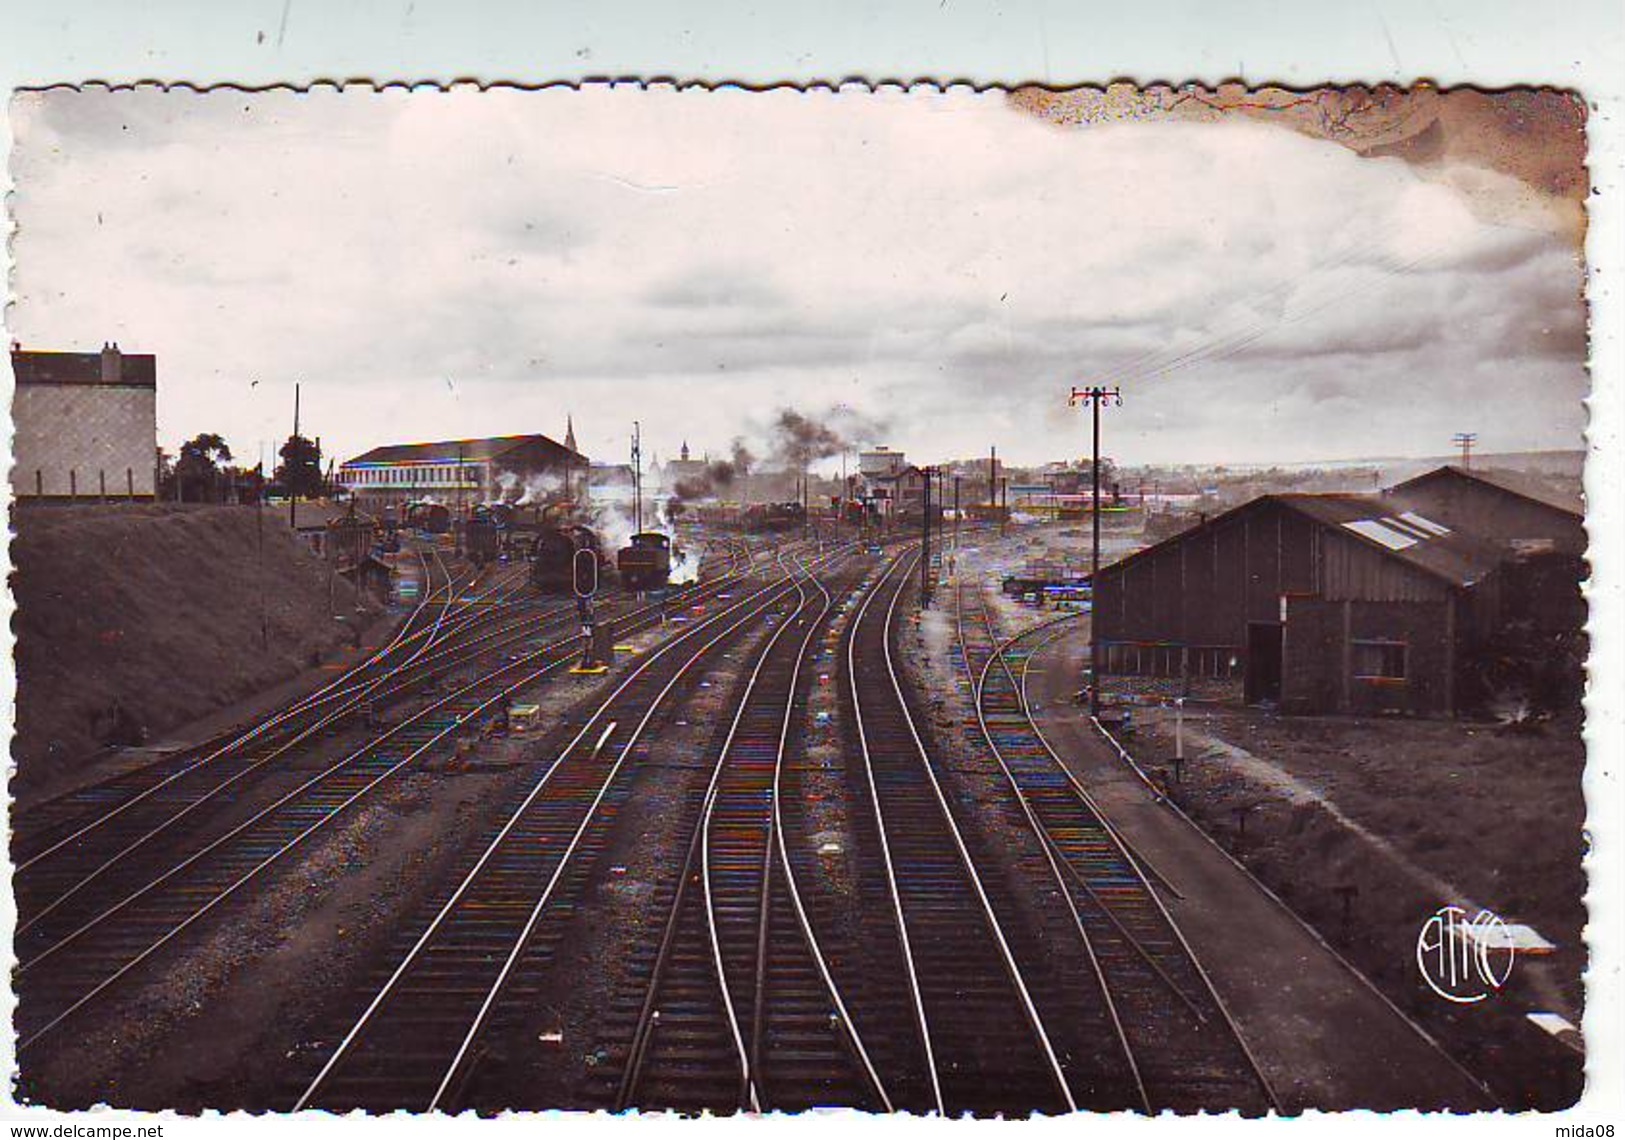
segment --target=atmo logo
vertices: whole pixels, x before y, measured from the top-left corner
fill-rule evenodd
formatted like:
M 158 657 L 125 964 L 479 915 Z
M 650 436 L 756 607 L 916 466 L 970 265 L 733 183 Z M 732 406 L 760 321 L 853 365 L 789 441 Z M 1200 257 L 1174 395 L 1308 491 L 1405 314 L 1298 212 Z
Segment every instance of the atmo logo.
M 1464 1004 L 1476 1003 L 1503 987 L 1510 976 L 1514 955 L 1513 942 L 1503 920 L 1491 911 L 1481 910 L 1469 920 L 1464 909 L 1448 904 L 1437 911 L 1424 922 L 1416 943 L 1416 960 L 1423 978 L 1434 992 L 1449 1001 Z

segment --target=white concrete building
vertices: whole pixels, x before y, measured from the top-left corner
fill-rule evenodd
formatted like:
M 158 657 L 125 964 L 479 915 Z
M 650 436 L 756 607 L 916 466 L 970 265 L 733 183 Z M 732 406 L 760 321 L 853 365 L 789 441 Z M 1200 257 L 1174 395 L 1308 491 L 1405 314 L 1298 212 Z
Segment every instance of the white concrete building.
M 550 501 L 578 497 L 589 461 L 571 447 L 537 434 L 379 446 L 340 465 L 337 480 L 364 510 L 378 510 L 416 500 L 431 500 L 455 507 L 489 501 Z
M 154 498 L 156 487 L 156 368 L 154 355 L 124 354 L 116 344 L 106 344 L 99 353 L 25 351 L 14 343 L 10 356 L 15 382 L 12 412 L 14 431 L 11 489 L 18 500 L 41 499 Z
M 872 450 L 859 453 L 859 474 L 869 481 L 895 476 L 907 467 L 905 453 L 881 445 Z

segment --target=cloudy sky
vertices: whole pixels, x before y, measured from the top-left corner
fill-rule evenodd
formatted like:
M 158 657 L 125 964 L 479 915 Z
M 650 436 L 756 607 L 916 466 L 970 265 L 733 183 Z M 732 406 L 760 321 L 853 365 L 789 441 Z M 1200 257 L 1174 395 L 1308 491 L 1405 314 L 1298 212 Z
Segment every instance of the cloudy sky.
M 159 357 L 161 444 L 218 430 L 245 460 L 288 431 L 294 380 L 303 382 L 305 428 L 341 459 L 381 442 L 540 431 L 561 437 L 567 412 L 593 458 L 622 459 L 633 418 L 662 459 L 683 440 L 719 455 L 737 434 L 759 443 L 778 409 L 848 409 L 884 426 L 865 433 L 926 461 L 985 453 L 990 442 L 1016 462 L 1075 456 L 1087 449 L 1087 420 L 1065 404 L 1072 383 L 1121 383 L 1126 404 L 1110 411 L 1106 451 L 1124 462 L 1247 461 L 1441 454 L 1466 429 L 1489 451 L 1581 446 L 1587 378 L 1574 182 L 1461 145 L 1472 123 L 1407 146 L 1363 148 L 1254 115 L 1066 117 L 998 93 L 646 91 L 628 87 L 522 92 L 33 93 L 17 97 L 13 335 L 27 347 L 90 351 L 107 339 Z M 1525 128 L 1518 146 L 1543 147 L 1541 131 Z

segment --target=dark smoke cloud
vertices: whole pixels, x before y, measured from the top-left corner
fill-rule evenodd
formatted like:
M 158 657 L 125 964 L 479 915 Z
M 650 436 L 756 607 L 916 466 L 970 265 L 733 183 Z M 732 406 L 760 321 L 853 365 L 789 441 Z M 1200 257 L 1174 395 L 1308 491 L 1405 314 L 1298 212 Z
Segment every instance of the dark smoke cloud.
M 733 485 L 735 481 L 748 475 L 756 459 L 741 437 L 736 437 L 732 444 L 730 459 L 711 462 L 701 474 L 681 479 L 673 487 L 674 501 L 700 499 L 719 492 Z
M 886 425 L 847 407 L 839 406 L 814 417 L 791 408 L 781 409 L 773 422 L 771 430 L 770 455 L 777 465 L 792 470 L 800 470 L 815 462 L 876 441 L 884 433 Z
M 716 461 L 707 467 L 704 477 L 709 486 L 718 488 L 730 486 L 736 478 L 736 470 L 734 464 L 729 461 Z

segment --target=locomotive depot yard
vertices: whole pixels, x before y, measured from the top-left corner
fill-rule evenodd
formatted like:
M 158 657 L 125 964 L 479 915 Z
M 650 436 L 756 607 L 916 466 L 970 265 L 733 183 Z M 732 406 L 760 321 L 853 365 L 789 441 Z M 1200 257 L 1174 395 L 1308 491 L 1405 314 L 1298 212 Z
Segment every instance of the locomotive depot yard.
M 39 1109 L 496 1114 L 511 1110 L 765 1114 L 822 1108 L 949 1116 L 1564 1110 L 1587 1090 L 1585 455 L 1584 103 L 1562 92 L 1204 88 L 697 90 L 592 84 L 536 91 L 37 90 L 16 98 L 11 517 L 17 696 L 10 785 L 14 1097 Z
M 993 501 L 944 509 L 862 493 L 912 468 L 881 450 L 825 504 L 688 502 L 652 477 L 607 509 L 569 500 L 563 479 L 547 503 L 425 508 L 427 497 L 301 504 L 326 522 L 304 540 L 275 506 L 170 507 L 183 520 L 218 511 L 268 522 L 329 588 L 373 562 L 389 571 L 354 637 L 288 683 L 49 779 L 20 779 L 13 813 L 20 1093 L 52 1107 L 218 1108 L 794 1110 L 821 1105 L 946 1114 L 1541 1106 L 1576 1095 L 1582 1056 L 1573 1033 L 1542 1032 L 1530 1013 L 1580 1020 L 1577 853 L 1556 846 L 1526 869 L 1470 867 L 1484 836 L 1535 843 L 1575 802 L 1583 752 L 1572 716 L 1521 733 L 1490 717 L 1287 716 L 1202 677 L 1120 673 L 1103 679 L 1098 720 L 1088 706 L 1090 512 L 1063 498 L 1017 511 Z M 1493 1010 L 1430 1001 L 1410 962 L 1413 919 L 1442 903 L 1487 898 L 1556 940 L 1521 965 Z M 1147 537 L 1173 514 L 1119 490 L 1102 512 L 1104 564 L 1203 536 L 1200 511 L 1160 545 Z M 1366 790 L 1427 756 L 1439 770 L 1426 809 Z M 1449 468 L 1469 499 L 1530 509 L 1498 479 Z M 158 507 L 27 506 L 18 517 L 26 576 L 30 521 Z M 1528 806 L 1481 806 L 1487 786 L 1521 779 Z M 1451 820 L 1444 833 L 1406 816 L 1425 809 Z M 663 529 L 630 533 L 645 505 Z

